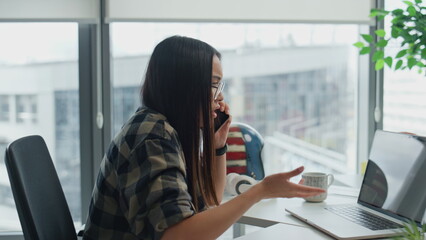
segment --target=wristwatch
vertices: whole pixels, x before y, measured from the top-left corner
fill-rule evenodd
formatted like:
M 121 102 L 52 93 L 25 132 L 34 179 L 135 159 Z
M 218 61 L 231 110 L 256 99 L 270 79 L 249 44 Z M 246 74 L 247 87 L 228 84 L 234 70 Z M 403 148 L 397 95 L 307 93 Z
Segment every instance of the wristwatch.
M 225 144 L 222 148 L 216 149 L 216 156 L 221 156 L 225 154 L 227 152 L 228 144 Z

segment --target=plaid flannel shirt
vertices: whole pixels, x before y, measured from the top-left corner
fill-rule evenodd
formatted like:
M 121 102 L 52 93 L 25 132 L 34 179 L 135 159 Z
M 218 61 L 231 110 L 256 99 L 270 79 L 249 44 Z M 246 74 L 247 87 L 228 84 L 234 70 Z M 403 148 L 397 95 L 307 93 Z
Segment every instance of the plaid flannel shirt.
M 186 170 L 184 156 L 177 134 L 163 115 L 147 108 L 140 108 L 122 128 L 111 144 L 108 151 L 102 161 L 93 193 L 83 239 L 100 239 L 104 240 L 113 239 L 160 239 L 166 229 L 188 217 L 192 216 L 195 212 L 186 182 Z

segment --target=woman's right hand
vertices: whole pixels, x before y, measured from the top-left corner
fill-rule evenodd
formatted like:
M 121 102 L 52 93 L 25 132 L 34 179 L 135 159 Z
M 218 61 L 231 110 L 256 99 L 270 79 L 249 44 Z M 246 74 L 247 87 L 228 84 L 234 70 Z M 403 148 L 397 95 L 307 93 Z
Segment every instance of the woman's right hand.
M 324 189 L 302 185 L 303 181 L 301 180 L 298 184 L 290 182 L 290 178 L 298 175 L 304 171 L 304 167 L 300 167 L 296 169 L 289 172 L 280 173 L 271 175 L 264 178 L 259 184 L 262 190 L 262 198 L 283 198 L 304 197 L 308 197 L 317 195 L 325 192 Z

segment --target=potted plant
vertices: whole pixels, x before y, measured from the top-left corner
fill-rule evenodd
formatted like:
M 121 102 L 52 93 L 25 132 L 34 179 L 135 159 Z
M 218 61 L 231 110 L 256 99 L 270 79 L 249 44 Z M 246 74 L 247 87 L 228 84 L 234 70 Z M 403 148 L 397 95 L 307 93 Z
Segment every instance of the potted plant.
M 424 71 L 426 66 L 426 6 L 422 6 L 422 0 L 402 1 L 407 5 L 405 9 L 398 8 L 391 11 L 387 11 L 382 9 L 372 9 L 370 13 L 370 17 L 377 18 L 378 21 L 382 20 L 387 16 L 391 16 L 391 33 L 387 32 L 383 29 L 376 30 L 373 34 L 361 34 L 363 40 L 354 44 L 354 46 L 358 47 L 361 55 L 369 53 L 374 50 L 372 61 L 375 62 L 375 69 L 380 71 L 385 65 L 396 70 L 411 69 L 417 67 L 420 74 Z M 390 41 L 401 41 L 401 50 L 394 56 L 386 56 L 383 49 L 387 46 Z M 378 40 L 374 41 L 376 35 Z
M 426 224 L 423 224 L 421 228 L 419 230 L 417 223 L 413 221 L 403 224 L 404 227 L 402 236 L 396 237 L 393 239 L 403 240 L 401 239 L 416 240 L 425 240 L 426 226 Z

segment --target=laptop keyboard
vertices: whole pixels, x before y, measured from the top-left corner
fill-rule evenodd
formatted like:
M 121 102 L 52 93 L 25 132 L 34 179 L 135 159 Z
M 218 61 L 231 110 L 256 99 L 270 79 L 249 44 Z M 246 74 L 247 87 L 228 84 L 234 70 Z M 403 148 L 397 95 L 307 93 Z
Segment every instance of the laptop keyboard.
M 335 206 L 331 207 L 326 207 L 326 209 L 348 220 L 363 226 L 372 230 L 378 230 L 393 229 L 402 227 L 402 225 L 393 222 L 384 218 L 375 215 L 369 212 L 357 207 L 353 206 Z

